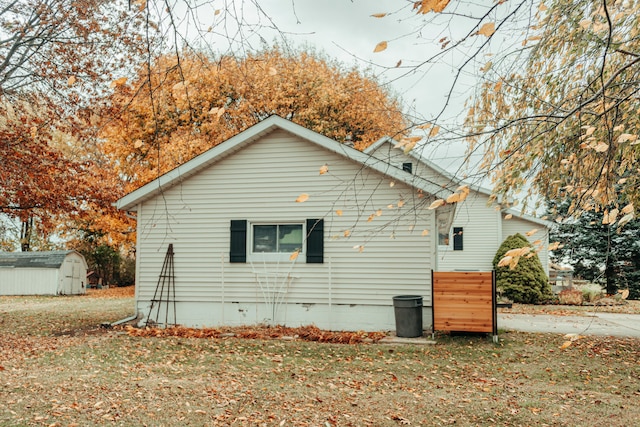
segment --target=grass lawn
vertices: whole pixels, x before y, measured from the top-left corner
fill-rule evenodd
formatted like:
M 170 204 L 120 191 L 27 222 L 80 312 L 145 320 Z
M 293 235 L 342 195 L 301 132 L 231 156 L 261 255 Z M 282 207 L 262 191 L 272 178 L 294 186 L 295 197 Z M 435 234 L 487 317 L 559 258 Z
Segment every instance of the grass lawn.
M 394 426 L 398 425 L 515 426 L 635 426 L 640 416 L 640 340 L 585 336 L 563 349 L 566 339 L 559 335 L 500 332 L 498 345 L 483 336 L 439 336 L 435 345 L 327 344 L 294 340 L 221 338 L 215 339 L 134 337 L 121 330 L 99 328 L 100 323 L 122 319 L 133 312 L 132 296 L 93 290 L 89 295 L 72 297 L 0 297 L 0 426 L 84 426 L 88 425 L 211 426 Z

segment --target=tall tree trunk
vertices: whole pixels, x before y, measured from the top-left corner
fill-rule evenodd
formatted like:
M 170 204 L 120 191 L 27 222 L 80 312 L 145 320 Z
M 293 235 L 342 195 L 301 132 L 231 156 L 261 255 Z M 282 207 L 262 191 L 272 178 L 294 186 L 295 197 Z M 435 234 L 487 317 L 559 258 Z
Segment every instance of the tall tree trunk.
M 20 237 L 21 247 L 21 251 L 24 252 L 30 251 L 30 244 L 31 236 L 33 225 L 33 217 L 30 216 L 27 220 L 23 220 L 21 223 L 21 233 Z
M 613 263 L 607 262 L 605 273 L 606 283 L 606 293 L 611 296 L 617 292 L 617 285 L 615 275 L 614 267 Z

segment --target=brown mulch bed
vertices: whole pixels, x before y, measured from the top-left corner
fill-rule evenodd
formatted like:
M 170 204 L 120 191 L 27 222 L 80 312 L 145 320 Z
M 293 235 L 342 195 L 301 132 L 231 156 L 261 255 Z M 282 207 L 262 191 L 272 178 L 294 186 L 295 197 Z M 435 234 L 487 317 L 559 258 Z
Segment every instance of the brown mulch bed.
M 256 326 L 213 328 L 190 328 L 179 326 L 164 328 L 136 328 L 128 325 L 121 328 L 126 331 L 128 335 L 139 337 L 171 337 L 194 338 L 222 338 L 233 337 L 247 339 L 291 339 L 316 342 L 341 344 L 374 343 L 379 341 L 387 335 L 383 332 L 370 332 L 358 331 L 354 332 L 342 331 L 330 331 L 322 330 L 314 326 L 293 327 L 277 326 Z

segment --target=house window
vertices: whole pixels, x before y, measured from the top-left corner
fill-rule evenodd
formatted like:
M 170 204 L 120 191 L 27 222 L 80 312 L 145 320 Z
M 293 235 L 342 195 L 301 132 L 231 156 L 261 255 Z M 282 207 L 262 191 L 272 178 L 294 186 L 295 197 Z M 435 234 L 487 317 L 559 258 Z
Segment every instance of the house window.
M 463 251 L 463 227 L 452 227 L 452 233 L 449 229 L 445 230 L 440 229 L 438 235 L 438 246 L 449 247 L 452 242 L 453 244 L 453 251 Z
M 253 254 L 255 260 L 273 262 L 286 261 L 290 259 L 290 254 L 299 250 L 301 255 L 305 253 L 306 263 L 324 263 L 324 234 L 323 219 L 308 219 L 304 222 L 298 223 L 284 223 L 280 224 L 268 223 L 251 223 L 245 219 L 230 221 L 230 246 L 229 257 L 231 263 L 242 263 L 251 262 Z
M 438 245 L 443 246 L 448 246 L 450 241 L 449 231 L 445 232 L 444 232 L 440 231 L 438 235 Z
M 412 173 L 412 163 L 410 162 L 406 162 L 402 164 L 402 169 L 407 172 L 410 173 Z
M 438 245 L 444 247 L 449 247 L 451 240 L 451 227 L 453 219 L 454 210 L 453 205 L 446 205 L 439 208 L 436 214 L 436 220 L 438 235 Z
M 297 250 L 302 250 L 303 240 L 303 224 L 260 224 L 258 225 L 253 225 L 252 242 L 252 251 L 255 253 L 291 253 Z
M 462 251 L 463 249 L 463 228 L 461 227 L 453 227 L 453 250 L 456 251 Z

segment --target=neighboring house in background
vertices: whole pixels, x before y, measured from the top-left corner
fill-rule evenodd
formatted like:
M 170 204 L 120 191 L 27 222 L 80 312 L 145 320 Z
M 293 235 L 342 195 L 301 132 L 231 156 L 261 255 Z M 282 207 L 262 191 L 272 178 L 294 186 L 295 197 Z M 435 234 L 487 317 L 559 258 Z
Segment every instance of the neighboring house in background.
M 499 247 L 508 236 L 519 233 L 527 237 L 534 247 L 540 248 L 538 255 L 546 273 L 549 274 L 549 232 L 550 222 L 528 215 L 524 215 L 515 209 L 502 209 L 495 204 L 490 204 L 490 191 L 479 186 L 469 184 L 470 192 L 465 201 L 454 205 L 446 205 L 437 209 L 438 234 L 437 253 L 434 269 L 438 271 L 470 270 L 489 271 L 493 269 L 493 259 Z M 403 149 L 395 148 L 396 142 L 388 138 L 383 138 L 367 148 L 364 152 L 397 167 L 402 168 L 438 186 L 455 189 L 465 182 L 454 176 L 434 163 L 411 152 L 405 154 Z
M 90 288 L 102 288 L 103 284 L 103 280 L 101 276 L 94 270 L 87 272 L 87 287 Z
M 0 252 L 0 295 L 65 295 L 84 294 L 86 290 L 86 279 L 87 265 L 83 256 L 78 252 L 72 251 L 26 252 Z

